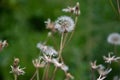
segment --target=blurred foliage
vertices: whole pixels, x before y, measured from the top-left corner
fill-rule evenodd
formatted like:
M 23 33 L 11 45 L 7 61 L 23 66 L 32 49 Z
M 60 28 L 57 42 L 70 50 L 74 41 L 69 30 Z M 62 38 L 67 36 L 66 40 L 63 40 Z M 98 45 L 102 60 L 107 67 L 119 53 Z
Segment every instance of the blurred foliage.
M 66 6 L 72 5 L 72 6 L 78 1 L 80 2 L 81 16 L 80 14 L 79 18 L 75 33 L 71 41 L 67 47 L 65 48 L 63 53 L 64 59 L 66 63 L 69 67 L 70 68 L 70 72 L 74 75 L 75 79 L 76 80 L 90 80 L 91 75 L 89 62 L 93 60 L 97 59 L 98 63 L 103 63 L 102 56 L 107 54 L 109 52 L 113 51 L 113 46 L 107 43 L 107 37 L 110 33 L 115 32 L 120 32 L 120 21 L 110 5 L 109 0 L 0 0 L 0 39 L 3 40 L 7 40 L 9 44 L 9 46 L 3 50 L 0 54 L 0 76 L 1 80 L 13 80 L 13 75 L 9 73 L 10 69 L 10 65 L 12 65 L 14 57 L 19 57 L 21 61 L 21 67 L 25 66 L 26 67 L 25 72 L 26 70 L 26 74 L 24 76 L 20 76 L 20 80 L 29 80 L 32 76 L 35 70 L 32 64 L 32 59 L 36 58 L 39 54 L 39 50 L 36 48 L 36 44 L 41 41 L 42 42 L 45 40 L 48 30 L 45 29 L 45 26 L 44 21 L 48 19 L 46 18 L 51 18 L 53 21 L 58 17 L 62 15 L 70 15 L 61 11 L 62 9 L 68 7 Z M 115 64 L 113 64 L 114 72 L 110 73 L 109 80 L 113 79 L 112 78 L 111 76 L 118 75 L 116 74 L 120 75 L 120 70 L 119 65 Z M 59 71 L 58 70 L 56 80 L 60 80 L 64 78 L 64 75 Z M 119 57 L 120 55 L 120 51 L 119 50 L 118 52 Z M 48 43 L 52 44 L 52 40 Z M 41 69 L 41 75 L 42 77 L 42 72 L 43 70 Z

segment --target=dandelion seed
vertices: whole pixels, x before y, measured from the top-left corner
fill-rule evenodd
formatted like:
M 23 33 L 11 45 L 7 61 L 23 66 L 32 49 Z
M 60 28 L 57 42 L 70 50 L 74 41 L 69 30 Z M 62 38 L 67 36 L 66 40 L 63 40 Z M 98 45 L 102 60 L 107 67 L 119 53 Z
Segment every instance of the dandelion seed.
M 58 55 L 58 53 L 53 47 L 44 45 L 45 44 L 39 43 L 37 45 L 37 49 L 38 47 L 41 51 L 43 53 L 50 56 L 54 56 Z
M 116 33 L 111 33 L 108 37 L 107 41 L 111 44 L 118 45 L 120 45 L 120 34 Z
M 58 18 L 55 22 L 55 29 L 57 29 L 60 33 L 69 32 L 73 31 L 74 29 L 74 22 L 71 17 L 66 16 L 62 16 Z

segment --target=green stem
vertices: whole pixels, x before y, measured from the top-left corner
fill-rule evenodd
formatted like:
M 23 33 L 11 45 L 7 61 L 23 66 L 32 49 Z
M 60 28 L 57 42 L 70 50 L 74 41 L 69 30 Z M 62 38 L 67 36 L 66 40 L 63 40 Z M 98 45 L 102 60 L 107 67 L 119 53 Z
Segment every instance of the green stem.
M 56 66 L 53 72 L 53 74 L 51 80 L 54 80 L 57 69 L 57 68 Z
M 36 70 L 31 79 L 29 80 L 33 80 L 36 74 L 37 74 L 37 70 Z
M 37 67 L 37 80 L 39 80 L 39 69 Z
M 69 43 L 72 38 L 75 31 L 73 30 L 68 40 L 66 45 Z M 76 25 L 78 20 L 78 16 L 76 16 L 75 21 L 75 25 L 74 26 L 75 28 L 74 29 L 76 28 Z
M 14 74 L 14 80 L 17 80 L 17 76 L 18 75 Z
M 119 14 L 118 14 L 116 9 L 115 8 L 114 4 L 113 4 L 112 0 L 109 0 L 110 4 L 117 16 L 119 16 Z

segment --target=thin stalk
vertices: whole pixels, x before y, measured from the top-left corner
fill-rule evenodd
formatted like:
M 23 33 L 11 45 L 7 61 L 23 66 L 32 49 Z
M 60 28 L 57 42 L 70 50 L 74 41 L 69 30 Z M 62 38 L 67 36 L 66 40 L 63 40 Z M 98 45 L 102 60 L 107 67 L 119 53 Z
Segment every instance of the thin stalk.
M 72 38 L 75 31 L 73 30 L 68 40 L 66 45 L 69 43 Z M 76 16 L 75 19 L 75 23 L 74 27 L 75 27 L 74 29 L 76 28 L 76 26 L 78 20 L 78 16 Z
M 63 46 L 64 34 L 63 32 L 61 36 L 60 47 L 58 55 L 59 55 L 58 58 L 59 59 L 61 59 L 63 61 L 61 54 L 62 52 Z M 54 80 L 57 69 L 57 67 L 55 67 L 51 80 Z
M 33 80 L 36 74 L 37 74 L 37 70 L 36 70 L 31 79 L 29 80 Z
M 66 41 L 67 41 L 68 33 L 66 33 L 64 39 L 63 43 L 63 47 L 65 47 Z
M 119 16 L 116 9 L 115 8 L 114 4 L 113 4 L 112 0 L 109 0 L 110 4 L 117 16 Z
M 64 33 L 62 33 L 60 45 L 59 54 L 58 58 L 60 59 L 63 47 L 63 43 L 64 37 Z
M 18 75 L 14 74 L 14 80 L 17 80 L 17 76 Z
M 120 7 L 119 0 L 117 0 L 117 5 L 119 14 L 120 16 Z
M 48 62 L 46 70 L 45 80 L 48 80 L 48 76 L 50 64 Z
M 54 80 L 57 69 L 57 68 L 56 66 L 53 72 L 53 74 L 51 80 Z
M 114 45 L 114 53 L 117 54 L 117 47 L 118 46 Z
M 92 77 L 91 75 L 91 80 L 95 80 L 94 68 L 93 70 L 91 67 L 91 73 Z
M 47 66 L 46 65 L 43 73 L 42 80 L 46 79 L 45 78 Z
M 37 68 L 36 72 L 37 70 L 36 76 L 37 74 L 37 80 L 39 80 L 39 69 Z

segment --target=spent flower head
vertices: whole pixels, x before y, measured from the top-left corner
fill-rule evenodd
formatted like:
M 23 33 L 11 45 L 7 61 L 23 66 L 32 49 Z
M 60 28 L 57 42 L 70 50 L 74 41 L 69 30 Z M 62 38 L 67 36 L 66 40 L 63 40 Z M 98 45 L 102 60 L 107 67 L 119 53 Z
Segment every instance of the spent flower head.
M 100 69 L 99 67 L 98 72 L 101 76 L 105 76 L 111 72 L 112 70 L 112 68 L 104 69 L 106 68 Z
M 69 7 L 62 9 L 62 11 L 72 13 L 78 16 L 79 14 L 80 16 L 80 6 L 78 1 L 74 7 Z
M 103 69 L 105 67 L 101 64 L 97 65 L 96 63 L 98 62 L 96 61 L 90 63 L 92 69 Z
M 40 57 L 32 61 L 33 64 L 35 68 L 43 68 L 45 65 L 46 64 L 44 60 L 42 59 L 44 58 L 40 56 Z
M 112 33 L 108 36 L 107 40 L 110 44 L 119 45 L 120 45 L 120 34 L 118 33 Z
M 54 22 L 50 21 L 52 20 L 48 18 L 48 19 L 49 20 L 45 21 L 46 27 L 46 29 L 50 29 L 52 32 L 56 32 L 56 30 L 54 26 L 55 26 Z
M 19 58 L 14 58 L 14 61 L 12 67 L 11 65 L 11 69 L 10 73 L 12 73 L 16 75 L 23 75 L 25 73 L 23 69 L 26 69 L 24 68 L 20 68 L 19 63 L 19 61 L 20 63 Z
M 116 61 L 120 60 L 120 57 L 112 56 L 110 55 L 114 53 L 109 53 L 108 56 L 103 56 L 103 58 L 107 64 L 108 63 L 111 64 L 111 62 L 118 62 Z
M 8 46 L 8 44 L 6 40 L 2 41 L 0 41 L 0 52 L 4 47 Z
M 73 19 L 70 17 L 66 16 L 62 16 L 58 18 L 55 22 L 55 29 L 59 31 L 61 33 L 69 32 L 73 31 L 75 26 L 73 25 L 75 25 Z

